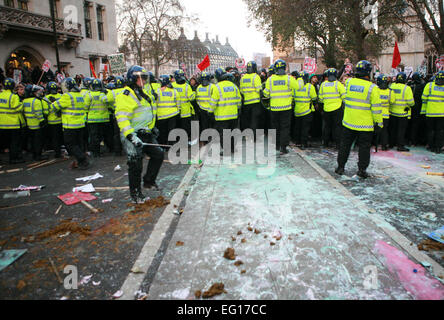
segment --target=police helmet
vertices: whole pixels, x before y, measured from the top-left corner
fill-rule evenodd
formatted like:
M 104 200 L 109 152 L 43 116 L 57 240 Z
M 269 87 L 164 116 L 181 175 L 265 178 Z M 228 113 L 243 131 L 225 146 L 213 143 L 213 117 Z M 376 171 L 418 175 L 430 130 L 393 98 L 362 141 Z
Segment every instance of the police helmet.
M 156 83 L 156 79 L 153 73 L 149 71 L 148 73 L 149 77 L 149 82 L 152 83 Z
M 328 77 L 328 81 L 331 81 L 332 82 L 337 80 L 338 73 L 336 69 L 335 68 L 331 68 L 326 71 L 326 76 Z
M 444 86 L 444 71 L 440 71 L 436 74 L 435 79 L 435 84 L 439 86 Z
M 184 84 L 186 81 L 185 74 L 183 70 L 176 70 L 174 73 L 174 77 L 176 82 L 179 84 Z
M 15 81 L 11 78 L 6 78 L 3 83 L 5 89 L 8 90 L 12 90 L 14 89 L 16 84 L 15 85 Z
M 402 84 L 406 83 L 407 77 L 406 73 L 402 72 L 401 72 L 397 75 L 396 79 L 396 83 L 400 83 Z
M 366 77 L 366 76 L 370 77 L 372 70 L 372 65 L 369 61 L 365 60 L 361 60 L 363 61 L 359 61 L 356 66 L 356 73 L 355 73 L 357 77 Z
M 90 87 L 90 85 L 93 80 L 94 79 L 90 77 L 87 77 L 83 78 L 83 86 L 84 88 L 89 89 Z
M 274 74 L 274 65 L 270 65 L 268 69 L 268 76 L 270 76 Z
M 223 81 L 223 76 L 227 73 L 221 68 L 219 68 L 215 70 L 215 76 L 217 81 Z
M 94 91 L 99 91 L 103 89 L 102 85 L 102 81 L 99 79 L 93 79 L 93 80 L 90 85 L 91 86 L 91 90 Z
M 75 80 L 73 78 L 69 77 L 67 78 L 65 78 L 62 83 L 62 88 L 65 88 L 66 91 L 80 91 Z
M 52 94 L 57 94 L 58 87 L 56 83 L 54 82 L 49 82 L 46 87 L 46 89 L 47 93 Z
M 274 65 L 274 70 L 275 74 L 280 75 L 285 75 L 287 67 L 287 65 L 285 61 L 280 59 L 276 61 Z
M 170 76 L 168 75 L 161 75 L 160 78 L 160 82 L 162 87 L 166 87 L 167 86 L 171 83 L 170 78 Z
M 209 73 L 203 72 L 200 77 L 200 80 L 203 86 L 208 86 L 210 84 L 211 80 L 211 75 Z
M 114 82 L 110 82 L 106 85 L 106 89 L 111 90 L 117 89 L 116 88 L 116 86 Z
M 140 66 L 134 65 L 128 70 L 127 75 L 127 80 L 129 85 L 132 86 L 137 86 L 137 82 L 139 78 L 139 77 L 143 79 L 141 80 L 147 81 L 148 79 L 148 74 L 147 70 Z
M 387 76 L 382 74 L 383 75 L 378 76 L 377 79 L 377 84 L 379 88 L 383 90 L 388 89 L 389 85 L 389 80 Z
M 257 63 L 255 61 L 251 61 L 247 63 L 247 73 L 250 74 L 257 73 Z

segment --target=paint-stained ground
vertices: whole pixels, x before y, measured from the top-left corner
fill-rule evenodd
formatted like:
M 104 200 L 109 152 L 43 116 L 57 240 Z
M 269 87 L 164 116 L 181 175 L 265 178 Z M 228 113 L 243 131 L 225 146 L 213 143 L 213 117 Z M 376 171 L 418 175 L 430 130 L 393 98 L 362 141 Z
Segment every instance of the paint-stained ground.
M 444 177 L 426 175 L 428 171 L 444 173 L 444 154 L 437 154 L 429 152 L 423 147 L 412 147 L 409 152 L 402 153 L 395 150 L 372 152 L 370 166 L 368 170 L 372 177 L 366 180 L 359 179 L 356 175 L 357 171 L 357 152 L 352 152 L 346 167 L 346 175 L 341 177 L 333 173 L 337 165 L 337 150 L 316 147 L 305 151 L 308 156 L 356 196 L 374 210 L 410 240 L 417 245 L 422 243 L 428 239 L 427 234 L 444 226 Z M 444 267 L 444 250 L 428 250 L 428 254 Z
M 93 214 L 81 204 L 70 206 L 63 205 L 59 215 L 54 214 L 62 203 L 56 196 L 70 192 L 79 182 L 74 179 L 99 173 L 105 177 L 91 182 L 96 187 L 123 187 L 128 185 L 126 173 L 126 157 L 107 156 L 97 160 L 92 168 L 85 171 L 69 169 L 70 161 L 28 171 L 25 166 L 31 162 L 18 166 L 6 166 L 1 169 L 25 168 L 23 172 L 0 174 L 0 189 L 13 188 L 23 185 L 46 185 L 42 191 L 32 192 L 30 197 L 14 199 L 2 199 L 6 192 L 0 192 L 0 246 L 2 250 L 21 249 L 28 250 L 23 256 L 0 272 L 0 299 L 59 299 L 63 297 L 70 299 L 111 299 L 113 294 L 120 289 L 142 247 L 149 237 L 166 204 L 175 192 L 189 166 L 164 164 L 160 173 L 158 183 L 163 192 L 146 191 L 145 195 L 152 199 L 148 206 L 132 214 L 128 190 L 92 193 L 99 199 L 89 202 L 92 206 L 104 210 L 98 214 Z M 60 278 L 65 278 L 63 271 L 66 265 L 77 266 L 79 281 L 92 274 L 89 282 L 79 286 L 77 290 L 65 290 L 52 266 L 52 260 Z M 9 207 L 30 203 L 33 205 L 9 209 Z M 116 165 L 121 165 L 122 171 L 114 172 Z M 113 198 L 112 202 L 102 204 L 102 200 Z M 7 155 L 3 154 L 1 158 L 6 161 Z M 165 199 L 160 199 L 161 194 Z
M 276 172 L 266 175 L 258 172 L 258 165 L 205 164 L 189 196 L 182 216 L 164 257 L 153 280 L 142 284 L 141 290 L 149 293 L 150 299 L 199 299 L 199 295 L 217 283 L 223 283 L 225 291 L 215 299 L 444 299 L 444 286 L 397 244 L 383 228 L 392 229 L 386 222 L 373 218 L 368 209 L 355 203 L 344 191 L 293 150 L 290 155 L 278 158 Z M 377 286 L 368 286 L 369 270 L 374 270 Z M 432 205 L 427 211 L 439 208 Z M 434 228 L 436 224 L 430 224 L 430 229 Z

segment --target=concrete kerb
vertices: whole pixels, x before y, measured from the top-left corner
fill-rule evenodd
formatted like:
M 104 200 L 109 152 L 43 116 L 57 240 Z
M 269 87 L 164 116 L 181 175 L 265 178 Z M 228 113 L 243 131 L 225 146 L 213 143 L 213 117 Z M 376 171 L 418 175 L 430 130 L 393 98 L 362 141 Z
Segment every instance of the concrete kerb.
M 416 246 L 412 246 L 410 241 L 390 224 L 373 209 L 368 207 L 344 186 L 335 179 L 327 172 L 319 166 L 312 160 L 308 158 L 304 152 L 298 148 L 295 148 L 297 153 L 324 178 L 332 184 L 336 188 L 342 191 L 346 197 L 353 201 L 354 204 L 363 211 L 370 212 L 369 218 L 390 237 L 403 249 L 420 264 L 426 262 L 431 265 L 431 269 L 427 269 L 435 278 L 443 283 L 444 275 L 444 268 L 434 260 L 432 258 L 418 250 Z
M 148 270 L 152 263 L 172 222 L 175 217 L 172 211 L 177 210 L 185 195 L 186 188 L 190 183 L 195 174 L 201 167 L 197 165 L 191 165 L 183 179 L 176 192 L 172 198 L 169 205 L 163 211 L 149 238 L 144 245 L 138 257 L 120 290 L 124 293 L 118 300 L 135 300 L 135 294 L 139 289 L 146 275 Z M 203 160 L 207 154 L 207 145 L 199 150 L 201 151 L 192 160 Z

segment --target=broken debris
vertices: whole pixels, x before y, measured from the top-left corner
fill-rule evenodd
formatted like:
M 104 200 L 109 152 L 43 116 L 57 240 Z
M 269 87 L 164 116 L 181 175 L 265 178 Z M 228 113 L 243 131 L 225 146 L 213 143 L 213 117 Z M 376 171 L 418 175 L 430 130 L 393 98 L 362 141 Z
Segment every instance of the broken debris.
M 214 283 L 209 290 L 204 292 L 202 296 L 205 299 L 210 298 L 214 296 L 219 295 L 223 293 L 227 293 L 225 289 L 224 291 L 224 284 L 222 283 Z
M 223 257 L 229 260 L 235 260 L 235 250 L 232 248 L 227 248 L 225 252 L 224 251 L 224 255 Z

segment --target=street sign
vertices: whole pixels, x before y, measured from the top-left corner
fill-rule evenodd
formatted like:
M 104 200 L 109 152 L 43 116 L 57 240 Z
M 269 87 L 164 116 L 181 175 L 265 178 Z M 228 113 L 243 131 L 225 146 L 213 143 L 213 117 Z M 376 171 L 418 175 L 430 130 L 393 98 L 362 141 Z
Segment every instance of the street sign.
M 239 69 L 239 68 L 242 69 L 246 67 L 246 63 L 244 58 L 237 58 L 235 62 L 236 67 Z
M 45 72 L 48 72 L 50 68 L 51 64 L 49 60 L 46 60 L 42 66 L 42 70 Z
M 121 54 L 117 54 L 111 55 L 108 56 L 109 66 L 110 64 L 111 73 L 114 75 L 121 75 L 125 74 L 127 70 L 124 55 L 122 52 Z
M 316 60 L 317 59 L 313 58 L 306 57 L 304 62 L 304 66 L 303 71 L 304 71 L 310 74 L 314 74 L 316 72 L 317 68 Z

